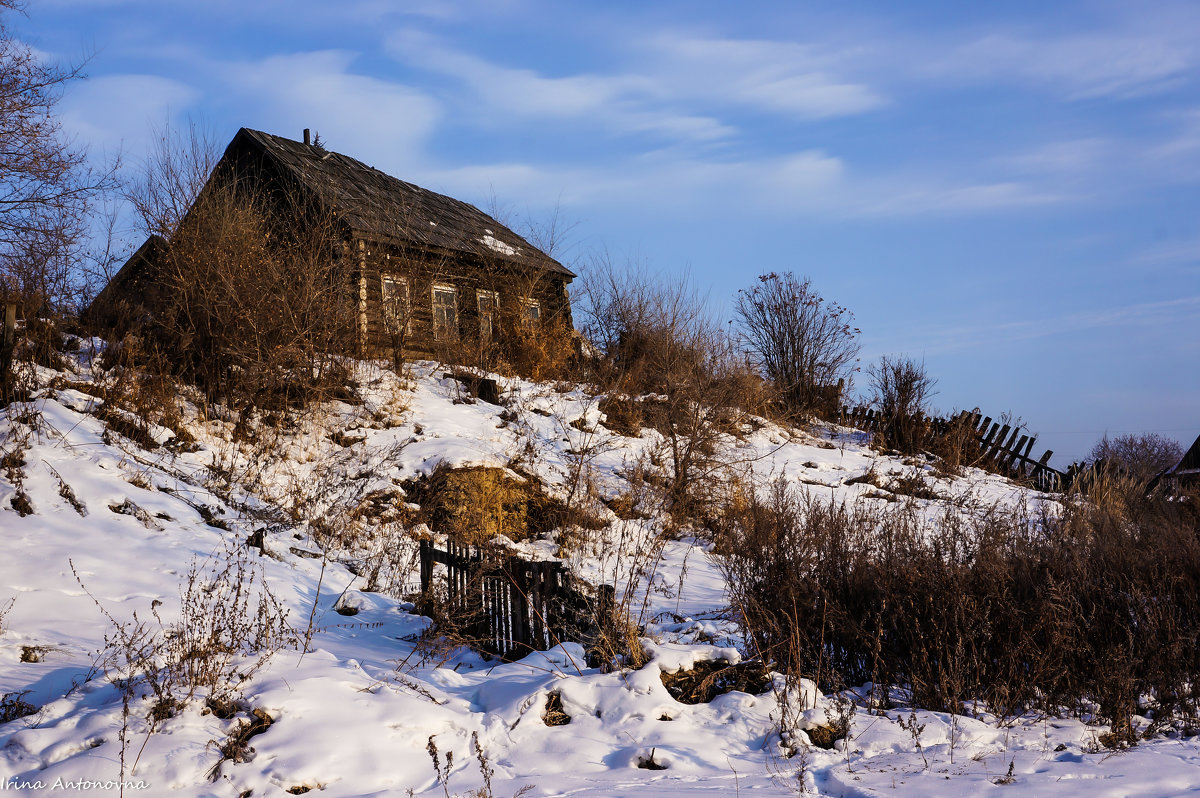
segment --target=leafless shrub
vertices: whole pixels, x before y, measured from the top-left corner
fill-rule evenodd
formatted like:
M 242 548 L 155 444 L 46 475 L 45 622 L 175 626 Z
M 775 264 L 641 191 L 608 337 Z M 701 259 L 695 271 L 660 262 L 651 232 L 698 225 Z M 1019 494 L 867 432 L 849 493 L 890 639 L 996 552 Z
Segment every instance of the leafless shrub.
M 353 349 L 354 311 L 347 258 L 333 214 L 303 197 L 294 187 L 283 184 L 252 190 L 230 170 L 218 170 L 204 183 L 214 156 L 211 143 L 194 125 L 186 135 L 163 134 L 158 150 L 147 160 L 142 178 L 128 187 L 127 196 L 141 216 L 146 230 L 166 238 L 153 254 L 140 288 L 154 308 L 151 324 L 141 330 L 150 347 L 163 351 L 172 370 L 237 406 L 279 407 L 304 403 L 338 394 L 346 380 L 346 366 L 338 355 Z M 120 324 L 121 317 L 142 315 L 128 295 L 103 297 L 104 315 Z
M 885 355 L 868 370 L 873 394 L 872 402 L 884 417 L 879 430 L 879 442 L 883 447 L 898 450 L 906 455 L 921 451 L 927 441 L 929 430 L 925 415 L 936 381 L 927 374 L 924 363 L 907 358 L 895 358 Z
M 1117 471 L 1122 475 L 1142 483 L 1147 483 L 1156 476 L 1180 461 L 1185 453 L 1179 441 L 1152 432 L 1136 434 L 1123 434 L 1110 437 L 1106 435 L 1095 444 L 1087 458 L 1088 462 Z
M 953 415 L 942 434 L 933 436 L 929 444 L 929 450 L 938 460 L 940 467 L 947 475 L 960 475 L 963 468 L 980 465 L 985 454 L 981 449 L 981 437 L 971 423 L 972 417 L 968 414 L 960 414 Z
M 853 326 L 853 314 L 845 308 L 820 296 L 807 278 L 798 278 L 791 272 L 780 274 L 773 272 L 759 276 L 759 284 L 739 292 L 735 308 L 743 341 L 754 363 L 775 386 L 788 411 L 792 413 L 819 411 L 826 417 L 833 417 L 839 410 L 839 396 L 830 397 L 828 389 L 849 378 L 860 348 L 858 342 L 859 330 Z
M 146 448 L 155 448 L 156 442 L 143 440 L 148 436 L 147 424 L 155 424 L 171 430 L 176 435 L 170 445 L 183 448 L 195 442 L 187 428 L 181 406 L 188 389 L 174 376 L 166 353 L 139 336 L 130 334 L 106 347 L 92 373 L 92 381 L 84 383 L 61 381 L 57 387 L 72 388 L 96 397 L 105 403 L 96 412 L 97 417 L 110 421 L 126 412 L 126 422 L 134 420 L 142 427 L 141 433 L 126 436 L 147 444 Z
M 1200 526 L 1195 504 L 1141 496 L 1120 510 L 1084 501 L 1069 502 L 1060 514 L 1031 518 L 999 511 L 969 518 L 950 508 L 933 524 L 924 523 L 912 505 L 895 505 L 885 509 L 820 502 L 778 484 L 732 517 L 720 548 L 733 602 L 744 620 L 751 650 L 776 661 L 784 672 L 811 677 L 828 690 L 830 674 L 840 673 L 850 682 L 906 685 L 916 706 L 958 713 L 967 698 L 983 699 L 997 714 L 1010 715 L 1032 710 L 1056 712 L 1092 701 L 1116 732 L 1128 735 L 1140 696 L 1151 696 L 1155 724 L 1194 723 L 1200 706 L 1200 655 L 1186 642 L 1200 635 Z
M 199 695 L 223 703 L 235 696 L 278 650 L 296 641 L 286 621 L 286 612 L 261 580 L 260 571 L 250 562 L 244 548 L 229 546 L 220 559 L 194 560 L 180 589 L 180 616 L 177 623 L 164 622 L 157 609 L 158 601 L 152 608 L 153 624 L 139 618 L 135 613 L 129 621 L 118 620 L 97 602 L 110 625 L 101 654 L 101 665 L 128 694 L 129 701 L 138 695 L 140 684 L 149 688 L 153 704 L 148 713 L 151 729 L 160 721 L 173 715 L 181 703 Z M 87 589 L 77 573 L 76 580 Z
M 662 464 L 666 505 L 678 517 L 702 517 L 713 512 L 707 500 L 711 491 L 696 489 L 700 479 L 715 480 L 729 463 L 723 451 L 740 429 L 747 413 L 746 372 L 738 360 L 732 341 L 706 308 L 703 300 L 688 279 L 663 280 L 636 266 L 621 269 L 601 258 L 586 272 L 583 309 L 586 333 L 599 356 L 592 359 L 593 375 L 607 393 L 637 402 L 636 425 L 653 426 L 662 436 L 661 446 L 652 459 Z
M 428 738 L 426 749 L 430 756 L 435 770 L 436 780 L 442 787 L 446 798 L 494 798 L 492 782 L 495 772 L 486 753 L 483 748 L 477 732 L 472 732 L 471 741 L 471 752 L 476 760 L 483 782 L 481 786 L 462 794 L 458 793 L 451 794 L 449 787 L 449 778 L 453 769 L 454 755 L 452 750 L 446 751 L 443 757 L 436 742 L 436 736 L 432 735 Z M 524 785 L 513 794 L 513 798 L 521 798 L 533 790 L 533 785 Z
M 522 306 L 518 304 L 503 305 L 499 317 L 502 332 L 498 345 L 499 355 L 496 365 L 502 372 L 515 374 L 534 381 L 559 380 L 570 377 L 577 350 L 577 338 L 568 318 L 558 315 L 532 322 L 521 314 Z
M 5 628 L 5 622 L 8 614 L 11 610 L 15 603 L 15 597 L 8 599 L 7 603 L 0 604 L 0 635 L 3 635 Z

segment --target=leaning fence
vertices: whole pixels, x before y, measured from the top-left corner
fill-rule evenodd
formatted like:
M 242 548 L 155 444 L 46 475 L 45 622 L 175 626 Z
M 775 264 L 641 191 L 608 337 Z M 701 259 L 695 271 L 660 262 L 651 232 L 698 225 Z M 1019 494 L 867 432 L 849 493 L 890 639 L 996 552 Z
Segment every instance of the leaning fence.
M 461 544 L 450 538 L 445 549 L 438 549 L 431 540 L 420 542 L 420 569 L 422 593 L 428 598 L 435 587 L 435 565 L 444 566 L 444 583 L 446 607 L 460 633 L 478 649 L 507 660 L 518 659 L 534 651 L 546 650 L 567 640 L 593 644 L 610 620 L 614 606 L 614 588 L 608 584 L 589 591 L 560 561 L 529 561 L 513 556 L 489 555 L 479 548 Z
M 1015 479 L 1022 479 L 1043 491 L 1063 491 L 1069 487 L 1079 470 L 1076 465 L 1064 472 L 1048 466 L 1053 450 L 1047 450 L 1036 461 L 1031 455 L 1038 436 L 1022 433 L 1022 426 L 995 421 L 977 410 L 963 411 L 950 418 L 922 417 L 920 421 L 925 433 L 925 446 L 930 447 L 940 438 L 953 434 L 961 434 L 967 461 L 971 463 Z M 878 432 L 887 421 L 886 416 L 878 410 L 860 406 L 855 408 L 843 407 L 840 422 L 868 432 Z

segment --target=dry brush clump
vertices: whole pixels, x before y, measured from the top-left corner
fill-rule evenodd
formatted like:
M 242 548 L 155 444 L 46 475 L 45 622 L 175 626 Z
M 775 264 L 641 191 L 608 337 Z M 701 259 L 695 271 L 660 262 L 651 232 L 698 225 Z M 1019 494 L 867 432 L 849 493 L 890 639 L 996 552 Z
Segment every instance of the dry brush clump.
M 781 274 L 773 272 L 759 276 L 757 285 L 739 291 L 735 306 L 742 341 L 753 362 L 774 386 L 787 414 L 802 415 L 815 412 L 827 418 L 835 418 L 840 408 L 841 394 L 857 363 L 859 329 L 853 325 L 853 314 L 846 308 L 823 298 L 807 278 L 799 278 L 791 272 Z
M 607 396 L 601 407 L 618 431 L 639 436 L 642 426 L 654 429 L 660 434 L 650 458 L 661 484 L 664 507 L 677 519 L 706 518 L 718 512 L 710 503 L 712 481 L 724 478 L 731 460 L 726 450 L 749 421 L 750 412 L 767 406 L 763 384 L 747 367 L 730 335 L 708 310 L 705 301 L 688 279 L 656 276 L 637 266 L 621 268 L 601 259 L 585 276 L 584 333 L 591 343 L 590 376 Z
M 827 689 L 837 681 L 907 686 L 915 706 L 960 713 L 964 701 L 978 699 L 999 715 L 1072 711 L 1111 723 L 1116 734 L 1131 738 L 1134 714 L 1151 716 L 1156 728 L 1176 723 L 1195 725 L 1200 712 L 1200 520 L 1196 503 L 1144 497 L 1119 511 L 1075 498 L 1058 512 L 1032 517 L 1001 511 L 966 517 L 950 508 L 932 524 L 925 521 L 914 506 L 870 507 L 818 500 L 779 484 L 728 519 L 721 551 L 734 605 L 741 612 L 751 649 L 794 676 L 808 676 Z
M 263 581 L 262 570 L 249 559 L 246 547 L 230 544 L 223 553 L 202 561 L 193 560 L 180 587 L 178 621 L 166 621 L 159 612 L 160 600 L 151 606 L 152 622 L 138 617 L 136 613 L 128 620 L 119 620 L 97 601 L 97 605 L 110 624 L 99 664 L 122 689 L 128 702 L 139 695 L 143 685 L 153 702 L 147 714 L 151 727 L 176 713 L 183 704 L 197 696 L 211 702 L 228 703 L 239 695 L 241 689 L 279 650 L 295 644 L 295 635 L 287 621 L 287 613 Z M 86 592 L 86 586 L 76 572 L 76 578 Z
M 133 331 L 142 339 L 142 353 L 163 362 L 173 373 L 203 388 L 208 395 L 236 407 L 278 408 L 305 404 L 343 393 L 349 370 L 341 355 L 354 349 L 355 311 L 350 281 L 351 260 L 334 215 L 283 181 L 253 188 L 237 177 L 232 167 L 211 171 L 217 157 L 211 142 L 195 127 L 183 134 L 166 131 L 138 177 L 126 186 L 125 195 L 151 236 L 143 271 L 117 293 L 111 285 L 88 314 L 92 321 L 120 335 Z
M 935 379 L 929 376 L 923 362 L 903 357 L 893 357 L 885 355 L 868 370 L 872 391 L 872 402 L 882 415 L 877 433 L 879 446 L 908 454 L 918 453 L 928 445 L 931 431 L 929 420 L 926 416 L 928 402 L 934 393 Z
M 1123 483 L 1144 489 L 1157 477 L 1180 461 L 1184 455 L 1184 447 L 1177 441 L 1155 432 L 1116 435 L 1110 438 L 1107 434 L 1093 447 L 1086 460 L 1095 470 L 1108 472 L 1121 478 Z

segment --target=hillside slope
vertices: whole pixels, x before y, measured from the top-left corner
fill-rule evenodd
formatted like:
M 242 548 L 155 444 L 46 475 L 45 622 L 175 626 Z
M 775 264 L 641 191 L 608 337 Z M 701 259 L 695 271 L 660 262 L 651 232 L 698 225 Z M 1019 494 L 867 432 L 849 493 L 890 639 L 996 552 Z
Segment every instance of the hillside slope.
M 120 377 L 95 365 L 100 341 L 82 341 L 62 371 L 38 370 L 36 399 L 0 411 L 0 613 L 0 712 L 0 783 L 15 794 L 119 792 L 123 772 L 128 794 L 267 796 L 319 790 L 323 795 L 492 794 L 564 795 L 810 793 L 829 795 L 962 795 L 1007 787 L 1027 794 L 1172 795 L 1200 786 L 1200 749 L 1193 739 L 1158 738 L 1115 756 L 1095 743 L 1104 730 L 1072 719 L 1024 719 L 1002 727 L 985 710 L 968 717 L 896 709 L 881 714 L 821 695 L 806 681 L 799 692 L 725 693 L 708 703 L 681 704 L 670 695 L 661 676 L 713 661 L 738 662 L 740 640 L 718 562 L 700 531 L 670 522 L 642 484 L 662 435 L 650 429 L 633 438 L 606 428 L 601 398 L 579 388 L 500 379 L 504 407 L 475 400 L 433 364 L 416 364 L 404 379 L 372 362 L 356 364 L 356 393 L 305 414 L 275 413 L 243 418 L 184 393 L 146 404 L 151 420 L 116 405 Z M 431 620 L 414 613 L 415 535 L 430 533 L 411 494 L 424 479 L 452 468 L 488 468 L 539 485 L 559 505 L 577 506 L 592 528 L 550 531 L 513 545 L 528 558 L 563 557 L 579 577 L 614 584 L 641 626 L 648 664 L 637 670 L 588 669 L 583 648 L 574 642 L 506 664 L 423 636 Z M 853 429 L 787 430 L 762 421 L 723 440 L 731 481 L 712 479 L 713 489 L 785 479 L 819 496 L 852 502 L 914 501 L 924 512 L 984 512 L 998 504 L 1036 508 L 1053 500 L 976 470 L 959 477 L 938 474 L 931 464 L 881 456 Z M 797 701 L 813 726 L 847 715 L 851 740 L 784 758 L 778 731 L 780 700 Z M 915 476 L 934 498 L 897 497 L 886 487 Z M 175 673 L 133 679 L 151 656 L 172 659 Z M 547 725 L 548 702 L 571 718 L 565 725 Z M 258 732 L 233 745 L 238 730 Z

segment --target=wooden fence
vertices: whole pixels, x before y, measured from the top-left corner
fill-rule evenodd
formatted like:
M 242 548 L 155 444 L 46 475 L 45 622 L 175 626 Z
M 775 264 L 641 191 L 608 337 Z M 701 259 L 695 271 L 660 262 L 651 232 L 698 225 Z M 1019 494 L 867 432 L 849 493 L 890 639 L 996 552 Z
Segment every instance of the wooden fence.
M 566 640 L 592 644 L 611 621 L 615 598 L 613 586 L 601 584 L 592 595 L 576 587 L 576 582 L 561 562 L 551 561 L 530 562 L 516 557 L 487 557 L 481 550 L 449 540 L 445 550 L 437 549 L 431 541 L 420 542 L 420 570 L 422 591 L 427 597 L 434 586 L 435 564 L 445 565 L 446 604 L 460 632 L 477 648 L 506 660 L 519 659 L 534 651 L 546 650 Z
M 1035 461 L 1031 456 L 1036 439 L 1035 435 L 1022 434 L 1020 428 L 984 417 L 977 408 L 973 412 L 964 411 L 951 418 L 923 417 L 922 425 L 926 431 L 924 444 L 928 449 L 940 438 L 954 434 L 963 434 L 964 461 L 1009 477 L 1028 481 L 1042 491 L 1061 491 L 1067 489 L 1080 469 L 1074 465 L 1065 473 L 1047 465 L 1053 453 L 1048 449 Z M 869 432 L 879 432 L 885 420 L 881 412 L 865 407 L 847 408 L 842 409 L 841 423 Z

